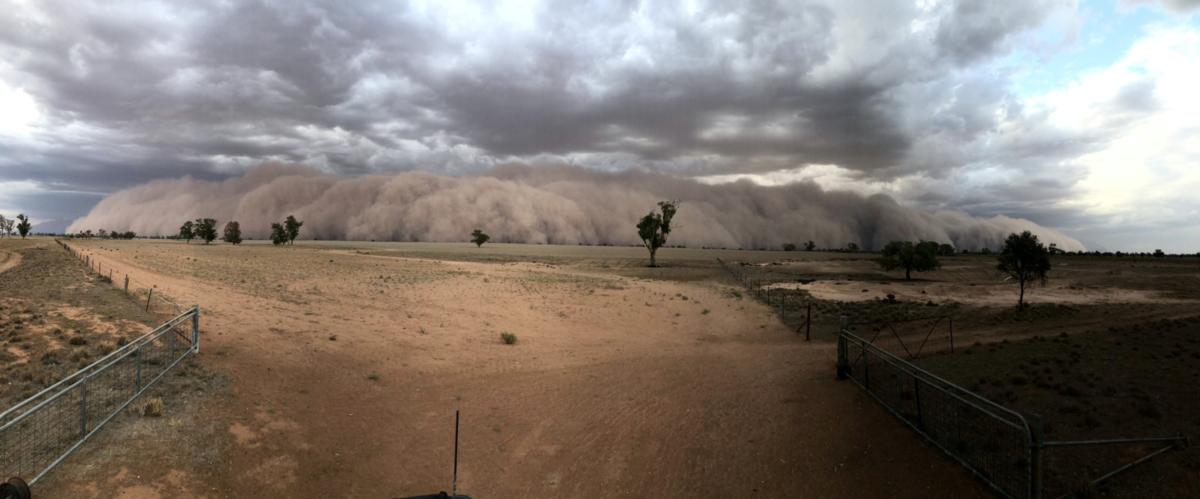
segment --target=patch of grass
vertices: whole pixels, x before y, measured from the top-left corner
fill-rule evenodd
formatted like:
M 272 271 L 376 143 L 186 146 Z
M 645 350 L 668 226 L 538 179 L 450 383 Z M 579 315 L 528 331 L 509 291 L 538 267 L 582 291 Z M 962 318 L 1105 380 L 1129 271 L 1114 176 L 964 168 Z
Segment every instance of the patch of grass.
M 706 315 L 710 313 L 710 310 L 706 308 L 707 309 L 703 309 L 701 313 L 702 315 Z
M 368 380 L 372 381 L 376 381 L 376 382 L 381 380 L 381 375 L 375 372 L 371 372 L 367 377 Z
M 134 407 L 135 413 L 140 415 L 143 417 L 161 417 L 165 411 L 165 403 L 160 397 L 154 397 L 145 400 Z
M 517 336 L 515 334 L 505 331 L 500 333 L 500 338 L 502 343 L 506 345 L 512 345 L 516 344 L 517 340 Z

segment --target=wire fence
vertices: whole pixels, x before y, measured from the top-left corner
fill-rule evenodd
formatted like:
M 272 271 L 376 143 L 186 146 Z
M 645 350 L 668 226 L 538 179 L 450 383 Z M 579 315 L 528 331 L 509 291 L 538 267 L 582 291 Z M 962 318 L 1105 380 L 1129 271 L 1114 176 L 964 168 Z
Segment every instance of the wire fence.
M 807 294 L 796 289 L 769 286 L 779 280 L 769 278 L 763 273 L 754 271 L 745 264 L 730 264 L 717 257 L 717 262 L 754 297 L 764 302 L 780 315 L 781 321 L 790 326 L 789 321 L 795 324 L 794 330 L 797 334 L 803 333 L 806 341 L 811 340 L 811 331 L 813 323 L 813 305 Z
M 1039 499 L 1048 496 L 1068 495 L 1091 488 L 1155 457 L 1186 445 L 1187 439 L 1179 436 L 1067 441 L 1045 441 L 1041 417 L 1017 412 L 943 379 L 873 344 L 844 328 L 838 337 L 837 375 L 839 379 L 850 379 L 904 423 L 965 468 L 1002 497 Z M 1060 479 L 1047 483 L 1046 451 L 1114 445 L 1151 447 L 1152 449 L 1098 477 L 1075 481 L 1068 478 L 1085 474 L 1070 470 L 1054 469 L 1053 476 Z M 1069 460 L 1063 466 L 1073 466 Z
M 199 352 L 199 308 L 193 306 L 182 313 L 151 331 L 7 410 L 0 414 L 0 474 L 7 476 L 33 477 L 28 483 L 35 484 L 78 449 L 187 356 Z
M 101 279 L 124 291 L 127 296 L 141 304 L 146 311 L 169 311 L 177 315 L 183 311 L 183 306 L 164 293 L 157 285 L 131 278 L 127 268 L 123 270 L 111 263 L 104 263 L 95 252 L 75 247 L 57 238 L 56 243 L 81 261 Z

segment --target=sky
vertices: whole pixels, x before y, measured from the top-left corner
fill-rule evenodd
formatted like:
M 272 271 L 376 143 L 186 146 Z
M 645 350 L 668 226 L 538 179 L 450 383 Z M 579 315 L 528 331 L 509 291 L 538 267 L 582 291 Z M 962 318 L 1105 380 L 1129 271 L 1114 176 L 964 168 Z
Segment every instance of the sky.
M 846 1 L 842 0 L 727 2 L 305 2 L 301 1 L 127 2 L 0 0 L 0 214 L 29 213 L 37 222 L 77 219 L 113 192 L 160 179 L 220 180 L 240 175 L 263 162 L 299 163 L 341 176 L 412 171 L 467 177 L 504 165 L 572 165 L 605 172 L 649 171 L 716 184 L 744 179 L 767 186 L 809 181 L 829 190 L 888 195 L 902 205 L 925 211 L 958 210 L 978 217 L 1011 216 L 1060 230 L 1093 249 L 1200 252 L 1200 0 L 1128 1 Z

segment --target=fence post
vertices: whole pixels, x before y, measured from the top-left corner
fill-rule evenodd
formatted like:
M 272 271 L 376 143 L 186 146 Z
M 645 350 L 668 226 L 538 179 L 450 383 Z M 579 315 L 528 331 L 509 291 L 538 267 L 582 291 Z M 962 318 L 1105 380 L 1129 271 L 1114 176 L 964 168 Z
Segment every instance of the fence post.
M 837 379 L 842 380 L 846 379 L 849 375 L 849 370 L 847 337 L 842 334 L 838 334 L 837 353 Z
M 920 393 L 920 378 L 914 375 L 913 377 L 914 385 L 913 387 L 914 391 L 914 398 L 917 422 L 917 427 L 924 431 L 923 420 L 923 414 Z
M 859 343 L 862 350 L 862 359 L 863 373 L 864 385 L 868 392 L 871 392 L 869 370 L 869 352 L 867 348 L 865 340 Z
M 1044 436 L 1043 432 L 1044 428 L 1041 417 L 1037 415 L 1030 415 L 1027 419 L 1030 432 L 1029 438 L 1030 452 L 1030 490 L 1029 497 L 1032 499 L 1041 499 L 1042 495 L 1043 471 L 1042 457 Z
M 146 312 L 147 310 L 148 312 L 150 308 L 150 304 L 153 291 L 153 288 L 149 288 L 148 291 L 148 295 L 145 307 Z
M 139 344 L 134 354 L 135 358 L 136 368 L 136 373 L 135 377 L 137 390 L 134 392 L 136 393 L 141 391 L 142 385 L 141 375 L 142 365 L 142 344 Z
M 807 305 L 807 310 L 805 340 L 810 342 L 810 337 L 812 321 L 812 304 L 810 300 Z
M 200 341 L 200 335 L 199 320 L 200 310 L 198 305 L 193 305 L 192 328 L 192 337 L 193 353 L 199 353 Z
M 948 317 L 949 325 L 949 333 L 950 349 L 950 353 L 953 354 L 954 352 L 954 336 L 953 317 Z
M 81 394 L 80 405 L 80 434 L 81 438 L 87 435 L 87 384 L 88 384 L 86 377 L 80 385 Z
M 124 286 L 124 290 L 125 294 L 128 294 L 129 278 L 127 273 L 125 276 Z

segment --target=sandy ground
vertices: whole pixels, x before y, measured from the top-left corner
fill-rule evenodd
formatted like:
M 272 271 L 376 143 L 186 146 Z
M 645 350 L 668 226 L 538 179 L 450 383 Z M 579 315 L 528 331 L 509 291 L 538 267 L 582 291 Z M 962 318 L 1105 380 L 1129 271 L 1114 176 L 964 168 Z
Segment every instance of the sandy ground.
M 0 250 L 0 274 L 16 266 L 20 263 L 21 259 L 20 255 L 16 252 Z
M 76 242 L 118 275 L 127 273 L 183 303 L 201 303 L 203 338 L 199 363 L 229 379 L 228 393 L 202 406 L 199 417 L 225 428 L 206 446 L 224 449 L 212 469 L 176 468 L 154 458 L 118 460 L 87 480 L 64 475 L 47 482 L 44 497 L 244 497 L 399 497 L 449 488 L 454 409 L 463 412 L 459 489 L 476 497 L 983 497 L 987 494 L 964 471 L 938 454 L 852 386 L 833 381 L 834 345 L 799 341 L 762 304 L 733 296 L 728 285 L 713 281 L 666 281 L 539 262 L 475 262 L 365 254 L 332 245 L 211 247 L 166 242 L 91 242 Z M 166 443 L 164 454 L 205 451 Z M 518 335 L 516 346 L 499 343 L 501 330 Z

